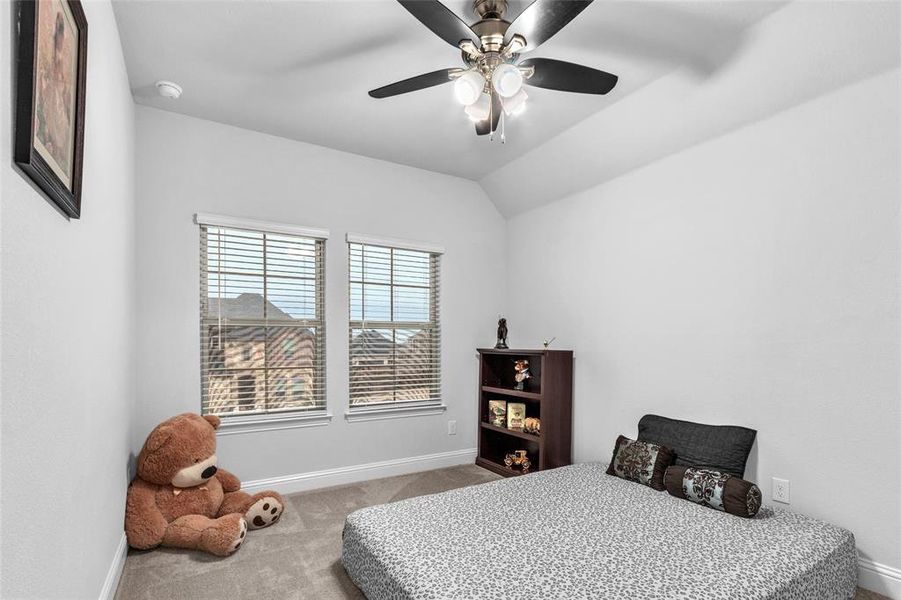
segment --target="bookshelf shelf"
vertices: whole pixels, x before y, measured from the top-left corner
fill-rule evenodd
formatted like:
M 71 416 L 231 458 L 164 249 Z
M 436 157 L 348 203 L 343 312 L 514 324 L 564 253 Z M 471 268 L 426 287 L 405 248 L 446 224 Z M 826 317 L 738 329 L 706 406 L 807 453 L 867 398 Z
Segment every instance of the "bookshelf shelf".
M 480 423 L 481 428 L 507 435 L 528 441 L 531 441 L 540 444 L 542 439 L 539 436 L 521 431 L 497 426 L 483 421 Z
M 523 391 L 499 387 L 487 386 L 482 386 L 482 391 L 495 394 L 540 401 L 542 396 L 540 393 L 527 391 Z
M 500 464 L 477 456 L 476 460 L 476 464 L 503 476 L 507 477 L 523 475 L 521 471 L 517 471 L 507 467 L 501 463 Z

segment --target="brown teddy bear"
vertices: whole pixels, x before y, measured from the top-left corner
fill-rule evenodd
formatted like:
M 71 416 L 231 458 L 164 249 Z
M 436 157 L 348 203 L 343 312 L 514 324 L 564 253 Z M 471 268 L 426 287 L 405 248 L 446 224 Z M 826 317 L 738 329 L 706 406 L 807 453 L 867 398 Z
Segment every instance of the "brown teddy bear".
M 265 491 L 253 495 L 240 491 L 241 484 L 238 478 L 217 466 L 215 431 L 221 422 L 217 416 L 184 413 L 161 423 L 150 433 L 137 459 L 137 475 L 128 488 L 125 524 L 127 539 L 130 546 L 137 549 L 147 549 L 163 546 L 202 550 L 218 556 L 228 556 L 240 547 L 248 529 L 258 529 L 278 522 L 286 503 L 275 491 Z

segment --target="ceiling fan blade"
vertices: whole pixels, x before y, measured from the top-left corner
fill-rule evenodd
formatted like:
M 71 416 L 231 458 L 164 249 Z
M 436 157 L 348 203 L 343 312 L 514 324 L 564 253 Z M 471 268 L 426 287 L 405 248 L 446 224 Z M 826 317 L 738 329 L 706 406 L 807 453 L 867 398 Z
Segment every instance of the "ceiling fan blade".
M 500 97 L 496 92 L 492 90 L 491 96 L 490 113 L 489 117 L 475 123 L 475 126 L 477 135 L 486 135 L 496 131 L 501 115 L 503 108 L 502 102 Z
M 446 83 L 452 80 L 451 75 L 461 70 L 459 69 L 444 69 L 413 77 L 397 82 L 369 91 L 369 95 L 374 98 L 385 98 L 411 92 Z
M 454 13 L 438 0 L 397 0 L 400 4 L 430 30 L 455 48 L 459 47 L 460 41 L 469 40 L 480 43 L 480 38 Z
M 618 81 L 618 76 L 603 71 L 572 63 L 550 59 L 540 58 L 522 60 L 519 64 L 520 67 L 534 67 L 534 72 L 531 77 L 525 79 L 523 83 L 531 86 L 561 91 L 591 94 L 605 94 L 612 90 Z
M 508 44 L 515 33 L 521 35 L 527 40 L 527 45 L 522 51 L 529 51 L 533 50 L 556 34 L 586 8 L 593 0 L 535 0 L 515 19 L 506 32 L 505 40 Z
M 503 108 L 500 96 L 492 87 L 491 92 L 491 131 L 497 131 L 497 127 L 500 120 Z

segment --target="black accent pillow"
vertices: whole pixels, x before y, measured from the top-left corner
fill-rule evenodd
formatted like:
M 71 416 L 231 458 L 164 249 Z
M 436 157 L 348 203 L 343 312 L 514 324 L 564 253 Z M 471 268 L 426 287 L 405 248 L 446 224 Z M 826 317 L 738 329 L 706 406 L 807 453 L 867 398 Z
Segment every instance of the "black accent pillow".
M 667 468 L 664 478 L 665 487 L 668 493 L 678 498 L 685 499 L 698 504 L 745 518 L 753 518 L 761 507 L 762 495 L 758 487 L 752 483 L 726 473 L 704 469 L 674 465 Z
M 728 473 L 740 478 L 744 476 L 745 466 L 756 436 L 756 430 L 738 426 L 719 426 L 702 424 L 672 419 L 655 415 L 644 415 L 638 423 L 638 440 L 648 441 L 671 448 L 675 455 L 675 465 L 698 467 Z
M 632 440 L 621 435 L 616 440 L 611 462 L 605 473 L 648 486 L 656 490 L 661 491 L 665 489 L 663 480 L 666 469 L 672 464 L 673 454 L 670 449 L 650 442 Z

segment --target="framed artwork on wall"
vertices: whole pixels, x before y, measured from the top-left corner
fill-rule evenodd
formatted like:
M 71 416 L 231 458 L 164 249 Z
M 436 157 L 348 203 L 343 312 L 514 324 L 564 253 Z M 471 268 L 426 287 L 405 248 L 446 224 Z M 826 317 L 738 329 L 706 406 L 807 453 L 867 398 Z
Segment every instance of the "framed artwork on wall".
M 80 0 L 18 0 L 15 9 L 18 28 L 17 52 L 15 65 L 16 97 L 14 161 L 26 176 L 69 217 L 79 219 L 81 208 L 87 44 L 87 22 Z

